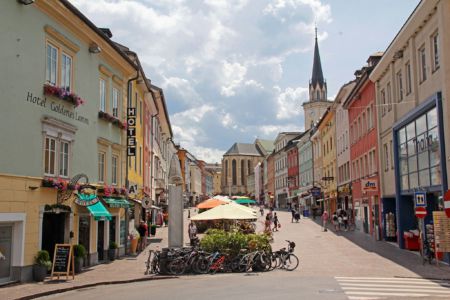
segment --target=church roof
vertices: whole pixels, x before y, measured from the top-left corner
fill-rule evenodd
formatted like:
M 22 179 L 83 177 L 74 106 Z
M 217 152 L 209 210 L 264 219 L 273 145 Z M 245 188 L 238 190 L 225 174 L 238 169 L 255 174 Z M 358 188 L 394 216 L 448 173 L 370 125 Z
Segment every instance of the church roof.
M 274 141 L 272 140 L 256 139 L 255 144 L 261 145 L 259 146 L 263 148 L 264 149 L 259 149 L 263 152 L 265 152 L 265 154 L 269 154 L 269 153 L 273 152 L 274 148 L 275 148 Z
M 319 84 L 321 88 L 325 83 L 323 75 L 320 57 L 318 44 L 317 33 L 317 27 L 316 30 L 315 42 L 314 53 L 313 70 L 312 72 L 311 85 L 315 87 L 318 83 Z
M 239 143 L 234 143 L 232 147 L 224 154 L 224 156 L 229 155 L 241 155 L 258 156 L 262 156 L 262 153 L 260 152 L 255 144 Z

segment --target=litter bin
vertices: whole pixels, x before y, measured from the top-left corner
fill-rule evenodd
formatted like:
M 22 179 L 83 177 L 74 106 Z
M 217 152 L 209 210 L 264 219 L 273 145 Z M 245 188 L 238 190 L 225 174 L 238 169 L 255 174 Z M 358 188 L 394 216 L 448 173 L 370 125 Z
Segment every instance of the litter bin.
M 157 235 L 156 234 L 156 230 L 157 226 L 153 224 L 150 226 L 150 234 L 153 236 Z
M 309 210 L 304 210 L 303 213 L 304 218 L 305 217 L 309 217 L 310 213 L 309 215 Z

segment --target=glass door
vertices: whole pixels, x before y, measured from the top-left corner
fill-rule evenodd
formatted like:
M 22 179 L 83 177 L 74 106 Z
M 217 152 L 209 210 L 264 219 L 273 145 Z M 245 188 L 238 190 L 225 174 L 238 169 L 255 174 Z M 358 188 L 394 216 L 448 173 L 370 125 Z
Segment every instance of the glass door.
M 12 245 L 12 225 L 0 225 L 0 282 L 7 282 L 11 280 L 11 267 Z

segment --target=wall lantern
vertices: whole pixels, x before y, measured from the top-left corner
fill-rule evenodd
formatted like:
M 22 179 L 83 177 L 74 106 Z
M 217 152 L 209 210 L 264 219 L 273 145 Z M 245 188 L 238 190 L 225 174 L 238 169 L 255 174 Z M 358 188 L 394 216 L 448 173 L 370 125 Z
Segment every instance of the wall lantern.
M 89 52 L 95 54 L 97 54 L 101 52 L 101 48 L 95 43 L 92 43 L 89 47 Z
M 17 0 L 20 4 L 27 5 L 33 4 L 35 1 L 36 0 Z

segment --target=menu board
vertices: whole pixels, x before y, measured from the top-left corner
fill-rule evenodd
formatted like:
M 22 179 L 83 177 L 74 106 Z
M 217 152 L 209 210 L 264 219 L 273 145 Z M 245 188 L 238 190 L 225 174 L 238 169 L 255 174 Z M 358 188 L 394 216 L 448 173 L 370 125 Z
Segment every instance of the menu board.
M 59 276 L 64 275 L 68 278 L 71 272 L 74 278 L 74 260 L 72 248 L 71 244 L 56 244 L 54 254 L 52 268 L 52 272 L 51 277 L 53 278 L 54 275 Z
M 450 252 L 450 218 L 448 218 L 443 211 L 433 211 L 434 230 L 435 244 L 437 252 Z

